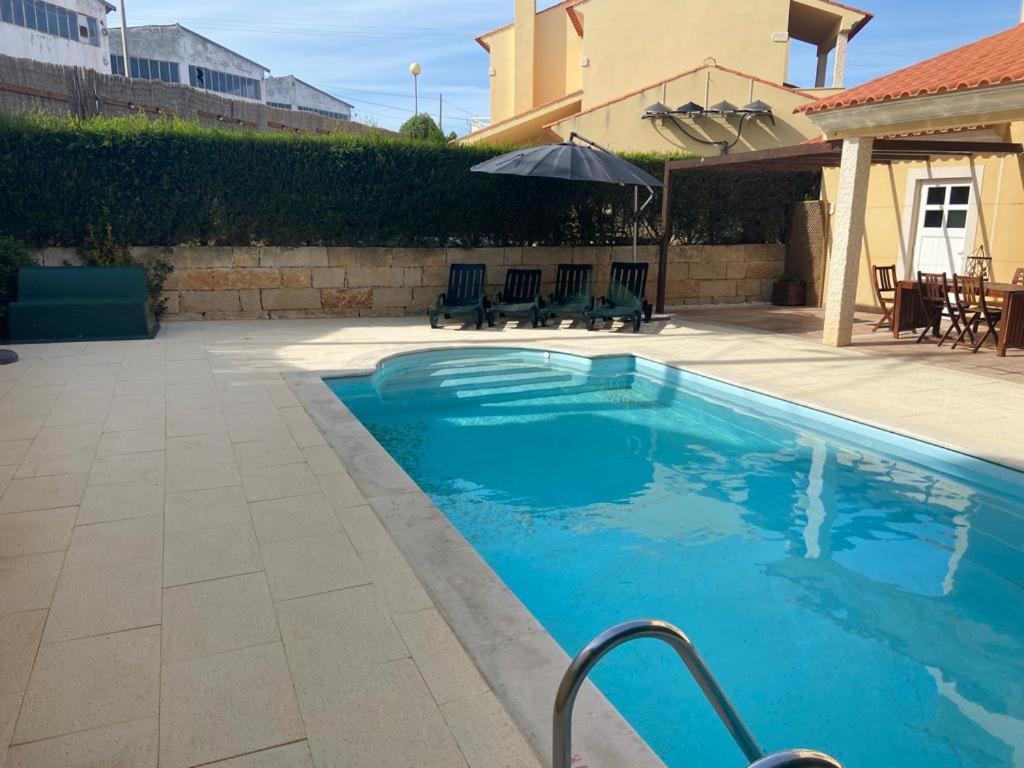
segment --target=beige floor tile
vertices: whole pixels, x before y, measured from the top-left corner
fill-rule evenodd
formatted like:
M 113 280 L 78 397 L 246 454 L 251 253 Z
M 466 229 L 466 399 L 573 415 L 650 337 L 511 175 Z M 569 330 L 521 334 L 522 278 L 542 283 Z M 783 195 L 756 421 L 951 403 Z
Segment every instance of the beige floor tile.
M 74 529 L 64 566 L 64 573 L 133 564 L 159 564 L 163 553 L 163 523 L 157 515 L 78 526 Z
M 467 765 L 439 710 L 410 659 L 401 659 L 389 663 L 353 670 L 341 680 L 323 679 L 318 684 L 297 686 L 311 751 L 315 764 L 327 766 L 358 766 L 362 768 L 393 768 L 400 765 L 421 768 L 458 768 Z
M 470 768 L 540 768 L 541 762 L 521 732 L 493 693 L 487 690 L 468 697 L 457 699 L 441 705 L 442 712 Z
M 267 381 L 263 382 L 264 387 L 269 395 L 274 406 L 279 409 L 290 407 L 299 406 L 299 403 L 285 381 L 279 379 L 275 381 Z
M 161 596 L 162 578 L 160 562 L 146 564 L 121 566 L 63 573 L 58 581 L 43 639 L 43 643 L 56 643 L 79 638 L 116 632 L 159 624 L 161 619 Z
M 276 409 L 270 402 L 243 402 L 223 404 L 224 413 L 227 423 L 231 441 L 235 443 L 280 439 L 281 440 L 292 439 L 291 433 Z
M 57 401 L 64 389 L 64 385 L 32 386 L 23 386 L 15 384 L 9 388 L 5 394 L 0 398 L 1 403 L 47 403 L 51 405 Z
M 0 695 L 0 765 L 7 766 L 8 746 L 11 740 L 22 699 L 22 693 L 15 693 L 11 694 Z
M 20 414 L 0 413 L 0 441 L 33 440 L 43 425 L 45 414 Z M 20 404 L 12 404 L 20 408 Z
M 251 522 L 250 512 L 241 485 L 167 495 L 165 505 L 165 529 L 167 533 L 189 531 L 231 525 L 243 525 Z
M 165 422 L 165 401 L 162 390 L 156 394 L 115 395 L 112 399 L 103 428 L 103 432 L 131 431 L 143 429 L 163 429 Z
M 33 440 L 14 440 L 10 441 L 0 442 L 0 467 L 5 466 L 17 466 L 24 458 L 32 444 Z
M 168 360 L 166 364 L 166 380 L 168 385 L 195 383 L 200 382 L 212 382 L 213 377 L 209 362 L 205 357 L 188 360 Z
M 276 605 L 280 629 L 295 677 L 312 681 L 329 667 L 343 674 L 345 670 L 378 664 L 406 657 L 409 653 L 399 633 L 373 587 L 368 585 L 286 601 Z
M 309 537 L 319 534 L 342 530 L 340 523 L 323 494 L 318 493 L 305 496 L 300 496 L 250 503 L 250 509 L 257 536 L 261 544 L 265 544 Z
M 366 499 L 350 476 L 345 471 L 321 476 L 318 481 L 325 495 L 335 509 L 342 509 L 352 506 L 362 506 L 367 504 Z
M 166 537 L 164 564 L 164 586 L 168 587 L 255 572 L 263 570 L 263 562 L 256 537 L 251 523 L 195 530 L 168 532 Z
M 17 466 L 0 466 L 0 496 L 1 498 L 17 469 Z
M 248 468 L 242 470 L 242 480 L 246 496 L 249 502 L 313 494 L 320 492 L 320 487 L 308 466 L 302 463 L 263 467 L 258 469 Z
M 145 395 L 163 395 L 166 390 L 166 385 L 164 381 L 160 380 L 150 381 L 119 381 L 115 383 L 114 394 L 115 397 L 127 397 Z
M 157 768 L 159 727 L 156 718 L 148 718 L 105 727 L 97 728 L 13 747 L 10 751 L 4 768 L 106 768 Z
M 65 550 L 68 546 L 78 509 L 72 507 L 63 509 L 41 510 L 0 515 L 0 558 Z
M 344 533 L 336 532 L 308 538 L 268 544 L 263 547 L 263 556 L 272 594 L 275 601 L 351 587 L 369 582 L 358 556 Z
M 153 627 L 41 646 L 20 713 L 13 743 L 23 743 L 133 720 L 157 716 L 159 703 L 159 628 Z
M 277 439 L 273 440 L 241 443 L 234 446 L 238 464 L 243 473 L 247 470 L 281 465 L 301 463 L 305 460 L 298 448 L 292 440 Z
M 221 404 L 215 400 L 211 401 L 168 403 L 167 420 L 167 433 L 169 437 L 224 433 L 227 433 L 227 425 L 222 411 Z
M 14 476 L 18 478 L 50 475 L 62 475 L 88 471 L 92 463 L 100 436 L 100 428 L 97 423 L 63 427 L 44 427 L 39 433 Z
M 80 392 L 66 389 L 53 405 L 44 422 L 44 427 L 55 427 L 90 424 L 101 427 L 107 416 L 111 399 L 111 392 Z
M 371 507 L 367 506 L 341 507 L 336 513 L 358 554 L 362 554 L 393 546 L 393 541 L 382 525 Z
M 301 449 L 303 456 L 313 472 L 317 476 L 339 473 L 344 473 L 344 469 L 339 459 L 331 447 L 327 445 L 317 445 Z
M 301 406 L 279 409 L 280 414 L 298 445 L 303 448 L 327 444 L 324 438 Z
M 395 616 L 394 621 L 403 639 L 435 700 L 440 704 L 489 690 L 485 681 L 448 625 L 435 608 Z
M 305 734 L 281 643 L 272 643 L 209 656 L 166 664 L 162 674 L 160 762 L 163 768 L 183 768 L 245 754 L 303 739 Z
M 265 574 L 255 573 L 165 589 L 163 597 L 162 658 L 164 663 L 183 660 L 280 640 L 275 612 Z
M 165 434 L 162 426 L 153 426 L 148 428 L 105 433 L 101 437 L 97 450 L 97 456 L 102 457 L 138 453 L 147 453 L 164 450 L 165 444 Z
M 27 685 L 47 615 L 45 609 L 12 614 L 0 615 L 0 694 L 8 694 L 23 691 Z
M 224 433 L 193 436 L 168 438 L 167 447 L 165 488 L 168 493 L 175 493 L 238 485 L 241 481 L 231 444 Z
M 65 557 L 65 552 L 47 553 L 0 559 L 0 614 L 49 608 L 54 589 Z
M 360 556 L 366 570 L 392 614 L 406 613 L 432 607 L 433 603 L 420 582 L 397 547 L 393 545 L 367 552 Z
M 63 508 L 80 505 L 88 473 L 83 473 L 14 479 L 10 481 L 0 501 L 0 514 L 33 510 Z
M 164 481 L 165 455 L 163 450 L 149 453 L 137 453 L 95 458 L 87 484 L 91 486 L 124 483 L 145 483 L 161 487 Z
M 77 524 L 82 525 L 162 514 L 164 506 L 164 495 L 161 485 L 145 480 L 137 482 L 132 482 L 104 485 L 91 485 L 86 487 L 78 514 Z
M 210 764 L 205 768 L 314 768 L 307 742 L 302 741 L 295 743 L 270 749 Z

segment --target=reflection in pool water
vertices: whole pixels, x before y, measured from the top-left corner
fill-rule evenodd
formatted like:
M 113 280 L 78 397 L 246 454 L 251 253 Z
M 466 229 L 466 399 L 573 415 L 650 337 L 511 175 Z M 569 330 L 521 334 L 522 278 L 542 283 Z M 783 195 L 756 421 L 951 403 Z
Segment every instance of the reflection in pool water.
M 758 739 L 770 750 L 807 745 L 837 755 L 849 768 L 920 768 L 1024 766 L 1024 508 L 1018 475 L 985 472 L 981 463 L 858 426 L 841 427 L 806 412 L 628 357 L 589 363 L 569 356 L 493 351 L 431 353 L 395 359 L 373 378 L 332 380 L 331 386 L 571 656 L 602 629 L 623 620 L 648 616 L 669 620 L 689 633 Z M 670 766 L 741 766 L 742 758 L 671 651 L 651 642 L 620 648 L 596 669 L 594 681 Z

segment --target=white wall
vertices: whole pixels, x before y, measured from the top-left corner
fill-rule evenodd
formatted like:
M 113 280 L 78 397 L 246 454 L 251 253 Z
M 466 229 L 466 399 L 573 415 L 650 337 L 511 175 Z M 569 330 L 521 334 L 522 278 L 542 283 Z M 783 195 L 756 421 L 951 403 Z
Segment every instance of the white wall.
M 145 58 L 178 63 L 180 80 L 185 84 L 189 84 L 189 64 L 262 81 L 266 72 L 264 68 L 233 52 L 176 25 L 162 26 L 149 26 L 129 27 L 129 55 L 134 58 Z M 113 53 L 121 55 L 121 30 L 115 27 L 110 34 L 110 45 Z M 228 93 L 218 93 L 225 97 L 242 98 Z
M 280 77 L 271 77 L 264 80 L 264 93 L 266 101 L 291 104 L 293 109 L 300 107 L 323 110 L 345 115 L 347 119 L 351 119 L 351 111 L 352 107 L 345 102 L 308 85 L 293 76 L 289 75 Z
M 94 46 L 90 42 L 70 40 L 6 22 L 0 21 L 0 53 L 13 57 L 30 59 L 55 64 L 93 69 L 102 72 L 109 72 L 109 41 L 106 32 L 106 6 L 97 0 L 57 0 L 51 4 L 97 19 L 100 26 L 99 46 Z

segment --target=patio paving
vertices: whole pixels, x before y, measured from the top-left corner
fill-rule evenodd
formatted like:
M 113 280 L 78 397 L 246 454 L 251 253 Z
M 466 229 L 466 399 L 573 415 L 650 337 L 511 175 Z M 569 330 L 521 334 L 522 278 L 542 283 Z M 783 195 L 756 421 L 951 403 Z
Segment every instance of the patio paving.
M 386 355 L 434 346 L 529 346 L 587 354 L 635 353 L 1024 469 L 1018 436 L 1024 427 L 1024 352 L 1005 358 L 881 342 L 881 333 L 838 351 L 810 339 L 813 312 L 786 320 L 765 310 L 690 311 L 650 325 L 639 336 L 620 330 L 591 333 L 576 327 L 533 329 L 516 322 L 492 330 L 428 329 L 425 318 L 168 324 L 155 341 L 20 346 L 21 362 L 0 368 L 0 768 L 70 765 L 262 768 L 313 766 L 536 766 L 537 756 L 472 661 L 366 500 L 370 489 L 357 485 L 289 388 L 284 374 L 372 366 Z M 946 419 L 950 404 L 958 404 L 960 418 Z

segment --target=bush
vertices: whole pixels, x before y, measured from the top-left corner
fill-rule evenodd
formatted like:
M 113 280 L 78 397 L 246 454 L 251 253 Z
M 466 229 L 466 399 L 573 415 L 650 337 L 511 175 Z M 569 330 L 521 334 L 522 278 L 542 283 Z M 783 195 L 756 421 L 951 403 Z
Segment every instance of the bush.
M 446 139 L 443 133 L 437 125 L 429 115 L 421 113 L 410 118 L 401 126 L 400 133 L 412 139 L 427 141 L 438 144 L 445 143 Z
M 78 250 L 85 266 L 105 267 L 114 266 L 136 266 L 136 262 L 132 259 L 130 246 L 117 240 L 114 236 L 112 226 L 107 224 L 99 234 L 92 225 L 87 226 L 85 245 Z M 166 312 L 166 298 L 159 298 L 167 278 L 173 270 L 173 266 L 169 260 L 157 255 L 150 255 L 142 265 L 145 272 L 148 291 L 155 314 L 158 319 Z
M 0 339 L 7 339 L 7 324 L 8 304 L 16 299 L 18 270 L 22 267 L 35 264 L 24 243 L 14 238 L 7 236 L 0 236 Z
M 510 148 L 438 144 L 379 136 L 359 137 L 341 134 L 322 136 L 224 131 L 178 120 L 148 121 L 141 117 L 77 119 L 40 117 L 0 118 L 0 232 L 15 236 L 34 246 L 84 244 L 89 225 L 110 226 L 121 241 L 135 245 L 215 244 L 219 245 L 480 246 L 625 244 L 630 241 L 632 191 L 618 186 L 474 174 L 469 167 Z M 789 202 L 817 195 L 818 174 L 701 174 L 678 174 L 671 215 L 676 241 L 697 244 L 780 242 L 784 236 Z M 641 229 L 643 242 L 657 242 L 660 225 L 660 199 L 646 210 Z M 627 157 L 660 178 L 665 157 L 650 154 Z

